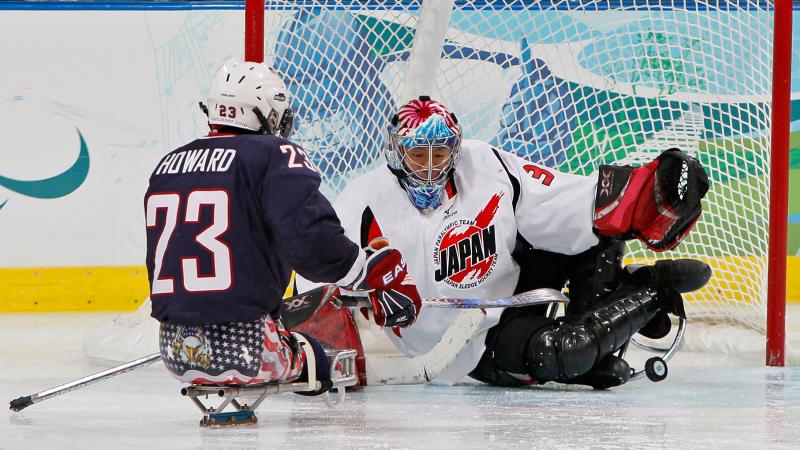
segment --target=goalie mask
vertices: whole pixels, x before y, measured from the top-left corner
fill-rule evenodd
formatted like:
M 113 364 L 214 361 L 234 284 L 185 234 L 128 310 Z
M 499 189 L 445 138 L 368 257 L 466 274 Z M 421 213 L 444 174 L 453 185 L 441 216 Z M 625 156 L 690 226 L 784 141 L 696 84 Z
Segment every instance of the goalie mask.
M 462 134 L 456 118 L 444 105 L 426 96 L 422 96 L 401 106 L 392 120 L 388 130 L 385 153 L 389 168 L 397 177 L 413 205 L 422 211 L 436 209 L 442 202 L 446 184 L 452 174 L 459 155 Z
M 292 134 L 294 126 L 294 113 L 290 106 L 287 90 L 280 76 L 276 70 L 262 63 L 232 61 L 225 64 L 216 72 L 209 89 L 207 109 L 201 104 L 209 119 L 209 125 L 220 125 L 256 131 L 263 134 L 269 134 L 287 138 Z

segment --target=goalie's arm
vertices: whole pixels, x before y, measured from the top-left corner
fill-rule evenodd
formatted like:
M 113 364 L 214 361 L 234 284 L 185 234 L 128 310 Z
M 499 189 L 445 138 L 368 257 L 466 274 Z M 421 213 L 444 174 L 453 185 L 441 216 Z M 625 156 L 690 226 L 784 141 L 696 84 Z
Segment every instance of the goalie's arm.
M 593 229 L 592 212 L 597 177 L 591 176 L 582 176 L 557 171 L 538 164 L 534 164 L 514 154 L 498 149 L 492 149 L 508 176 L 512 189 L 511 198 L 519 234 L 531 245 L 535 248 L 568 255 L 578 254 L 597 244 L 598 239 Z
M 601 165 L 597 175 L 581 176 L 556 171 L 527 161 L 510 153 L 494 150 L 512 180 L 514 191 L 513 199 L 519 232 L 533 247 L 564 254 L 577 254 L 597 244 L 597 236 L 624 239 L 638 238 L 653 250 L 660 251 L 672 249 L 684 239 L 698 219 L 701 212 L 701 200 L 708 190 L 707 174 L 697 160 L 677 149 L 669 149 L 649 164 L 640 167 Z

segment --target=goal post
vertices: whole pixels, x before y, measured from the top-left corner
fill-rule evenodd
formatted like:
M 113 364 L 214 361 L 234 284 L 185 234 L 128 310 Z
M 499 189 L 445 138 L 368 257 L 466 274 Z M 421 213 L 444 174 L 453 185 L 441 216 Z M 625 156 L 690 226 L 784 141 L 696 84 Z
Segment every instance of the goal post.
M 792 0 L 775 0 L 774 11 L 773 81 L 772 98 L 771 163 L 769 242 L 767 320 L 766 349 L 766 365 L 771 366 L 783 366 L 785 361 L 786 345 L 785 323 L 786 303 L 788 193 L 791 77 L 792 35 Z
M 245 52 L 245 61 L 259 63 L 264 61 L 264 24 L 265 0 L 246 0 L 245 5 Z

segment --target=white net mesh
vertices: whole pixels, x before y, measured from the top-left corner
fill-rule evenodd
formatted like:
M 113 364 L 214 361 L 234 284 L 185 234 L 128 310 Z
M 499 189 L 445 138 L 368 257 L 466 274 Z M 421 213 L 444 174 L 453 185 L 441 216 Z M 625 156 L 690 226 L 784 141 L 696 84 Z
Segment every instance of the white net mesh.
M 639 1 L 635 2 L 605 1 L 455 1 L 450 20 L 423 20 L 422 1 L 321 1 L 267 2 L 267 57 L 287 78 L 299 118 L 299 131 L 293 138 L 306 147 L 323 173 L 326 193 L 333 199 L 351 178 L 383 162 L 380 152 L 385 127 L 394 107 L 406 100 L 408 83 L 417 83 L 416 90 L 439 99 L 457 113 L 467 138 L 480 138 L 539 163 L 573 173 L 592 174 L 600 163 L 638 163 L 649 160 L 666 148 L 678 147 L 700 159 L 710 174 L 711 190 L 705 202 L 706 212 L 689 239 L 676 250 L 660 257 L 690 256 L 704 258 L 715 269 L 711 284 L 689 299 L 692 318 L 738 324 L 764 332 L 765 315 L 772 34 L 772 3 L 751 1 Z M 441 58 L 423 62 L 434 70 L 412 74 L 412 60 L 432 54 Z M 632 244 L 630 256 L 635 260 L 652 259 L 654 255 Z M 415 35 L 427 40 L 414 46 Z

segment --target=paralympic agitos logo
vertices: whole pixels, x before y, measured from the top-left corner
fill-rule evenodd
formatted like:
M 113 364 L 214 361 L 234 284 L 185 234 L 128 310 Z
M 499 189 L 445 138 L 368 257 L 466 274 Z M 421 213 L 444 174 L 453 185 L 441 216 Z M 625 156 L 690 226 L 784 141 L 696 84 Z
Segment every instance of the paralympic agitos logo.
M 497 249 L 495 225 L 491 223 L 496 214 L 503 193 L 493 196 L 474 220 L 459 219 L 448 224 L 438 236 L 435 244 L 434 263 L 439 267 L 434 274 L 435 281 L 442 282 L 459 289 L 468 289 L 476 286 L 483 282 L 490 274 L 497 262 Z
M 17 180 L 0 175 L 0 187 L 4 188 L 21 195 L 42 199 L 53 199 L 69 195 L 81 186 L 86 179 L 90 165 L 90 161 L 88 147 L 80 130 L 76 130 L 80 143 L 80 149 L 76 161 L 67 169 L 61 173 L 52 177 L 39 180 Z M 0 210 L 7 203 L 8 199 L 0 200 Z

